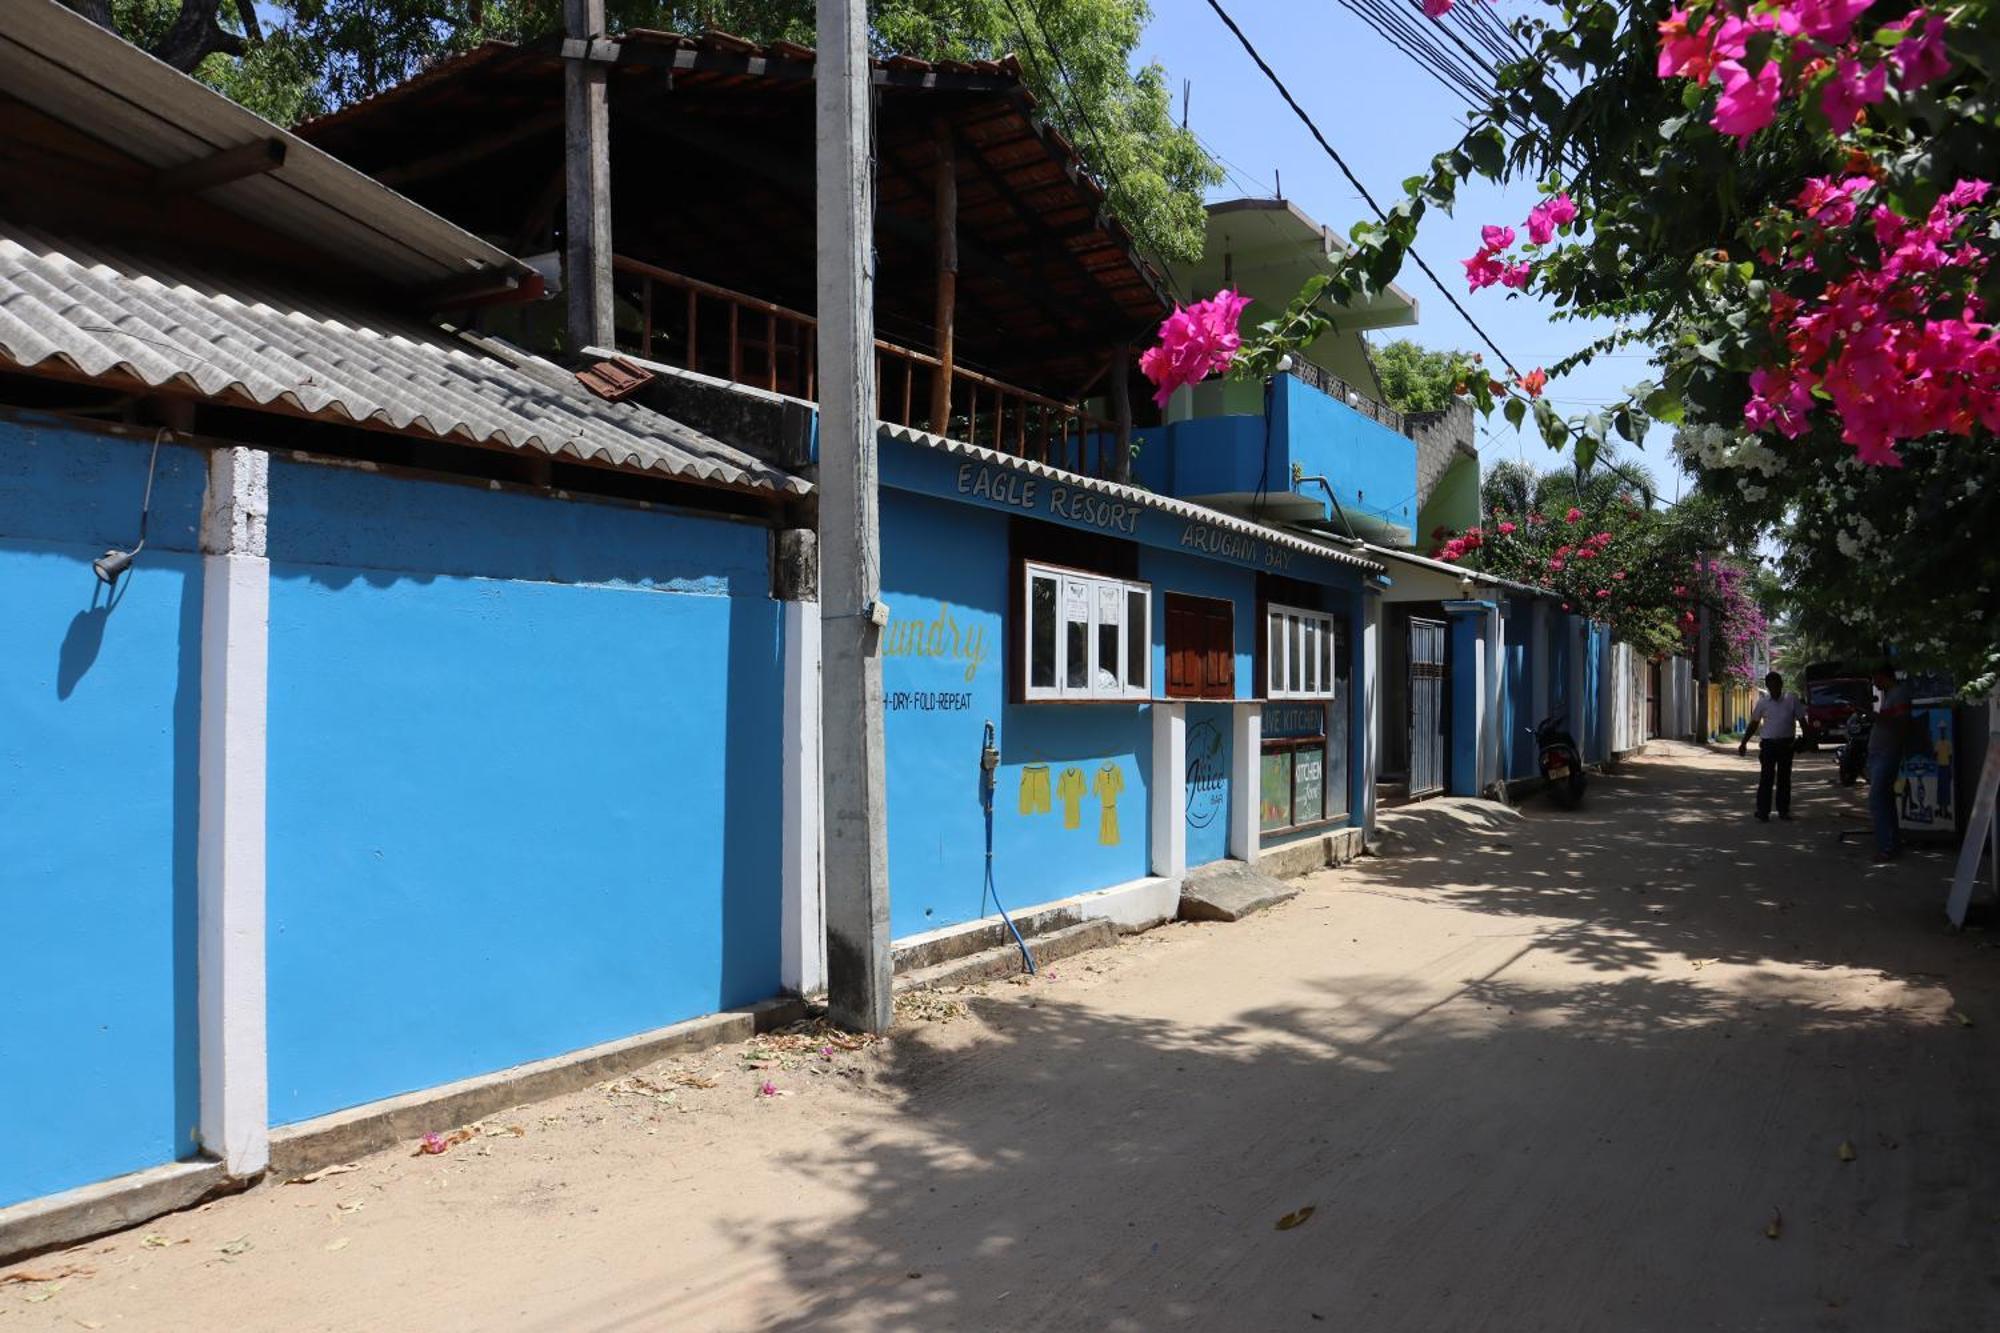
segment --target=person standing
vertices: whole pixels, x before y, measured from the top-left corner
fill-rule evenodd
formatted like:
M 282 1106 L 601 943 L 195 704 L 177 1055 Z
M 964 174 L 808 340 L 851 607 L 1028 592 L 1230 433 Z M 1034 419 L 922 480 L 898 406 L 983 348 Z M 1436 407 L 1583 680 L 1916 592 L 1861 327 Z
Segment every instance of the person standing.
M 1868 803 L 1877 848 L 1874 860 L 1879 863 L 1896 860 L 1901 850 L 1895 786 L 1899 775 L 1911 719 L 1910 686 L 1897 680 L 1893 666 L 1884 664 L 1874 671 L 1873 682 L 1879 696 L 1869 737 L 1867 759 Z
M 1785 694 L 1782 674 L 1772 671 L 1765 679 L 1766 694 L 1754 704 L 1744 738 L 1739 747 L 1739 755 L 1745 754 L 1752 735 L 1760 736 L 1760 773 L 1756 797 L 1756 819 L 1768 823 L 1772 811 L 1775 786 L 1775 807 L 1781 820 L 1790 821 L 1791 776 L 1800 708 L 1799 696 Z

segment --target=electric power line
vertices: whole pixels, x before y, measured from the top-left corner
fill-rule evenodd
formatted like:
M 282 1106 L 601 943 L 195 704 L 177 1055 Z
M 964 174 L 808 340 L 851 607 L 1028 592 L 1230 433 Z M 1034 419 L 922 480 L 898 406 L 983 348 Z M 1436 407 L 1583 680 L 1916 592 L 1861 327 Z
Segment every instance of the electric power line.
M 1302 122 L 1349 183 L 1381 221 L 1387 223 L 1387 215 L 1270 66 L 1218 0 L 1207 0 L 1210 6 L 1243 47 L 1246 52 Z M 1408 251 L 1411 258 L 1452 307 L 1495 355 L 1510 374 L 1519 375 L 1518 370 L 1493 339 L 1472 317 L 1412 246 Z

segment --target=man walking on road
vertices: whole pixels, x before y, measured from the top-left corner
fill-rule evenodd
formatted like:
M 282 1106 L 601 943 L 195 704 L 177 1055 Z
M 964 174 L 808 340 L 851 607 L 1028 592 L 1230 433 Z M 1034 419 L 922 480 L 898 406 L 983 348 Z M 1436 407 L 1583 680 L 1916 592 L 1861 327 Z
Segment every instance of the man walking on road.
M 1800 705 L 1798 696 L 1784 694 L 1782 674 L 1774 671 L 1765 677 L 1766 695 L 1754 704 L 1744 739 L 1739 746 L 1739 755 L 1746 753 L 1750 737 L 1760 735 L 1760 772 L 1756 800 L 1756 819 L 1768 823 L 1773 806 L 1774 780 L 1776 809 L 1781 820 L 1790 820 L 1791 775 Z
M 1874 672 L 1873 683 L 1880 695 L 1869 737 L 1867 761 L 1868 802 L 1877 848 L 1874 859 L 1877 863 L 1892 861 L 1901 853 L 1895 786 L 1899 774 L 1911 717 L 1910 686 L 1897 681 L 1893 666 L 1884 664 Z

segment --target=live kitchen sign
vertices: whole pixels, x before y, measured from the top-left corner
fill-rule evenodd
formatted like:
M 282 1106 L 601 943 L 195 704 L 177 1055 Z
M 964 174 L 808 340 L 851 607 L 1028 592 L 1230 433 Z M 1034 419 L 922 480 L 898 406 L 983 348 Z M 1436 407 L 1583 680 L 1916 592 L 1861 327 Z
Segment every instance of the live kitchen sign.
M 961 496 L 1101 531 L 1139 537 L 1141 515 L 1151 516 L 1147 507 L 1114 499 L 1076 487 L 1029 476 L 1013 470 L 968 462 L 957 466 L 956 491 Z M 1185 521 L 1176 544 L 1181 548 L 1270 570 L 1290 571 L 1294 554 L 1255 536 L 1220 529 L 1197 521 Z M 1157 532 L 1148 535 L 1156 544 L 1167 544 Z

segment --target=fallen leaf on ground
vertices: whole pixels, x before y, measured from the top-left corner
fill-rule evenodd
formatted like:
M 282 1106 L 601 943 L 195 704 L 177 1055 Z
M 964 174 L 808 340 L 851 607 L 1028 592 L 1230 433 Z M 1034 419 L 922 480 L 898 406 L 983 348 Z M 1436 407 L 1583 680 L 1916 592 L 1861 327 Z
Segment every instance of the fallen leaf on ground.
M 343 1237 L 328 1242 L 323 1249 L 329 1252 L 336 1252 L 346 1249 L 351 1242 L 349 1238 Z
M 328 1167 L 289 1179 L 284 1183 L 292 1185 L 299 1185 L 315 1183 L 329 1177 L 354 1172 L 361 1169 L 359 1163 L 349 1162 Z
M 233 1256 L 246 1252 L 253 1248 L 253 1244 L 246 1238 L 237 1238 L 218 1246 L 218 1252 L 224 1255 Z
M 0 1275 L 0 1284 L 38 1284 L 53 1283 L 71 1277 L 88 1277 L 94 1275 L 95 1270 L 85 1266 L 72 1265 L 61 1268 L 40 1272 L 22 1270 Z
M 168 1237 L 159 1233 L 147 1233 L 141 1237 L 141 1245 L 146 1248 L 163 1248 L 175 1243 Z
M 683 1072 L 673 1076 L 671 1081 L 680 1086 L 696 1089 L 711 1089 L 718 1086 L 720 1080 L 699 1072 Z
M 1765 1236 L 1769 1239 L 1775 1240 L 1780 1237 L 1783 1224 L 1782 1213 L 1775 1208 L 1764 1230 Z
M 64 1284 L 60 1282 L 51 1282 L 46 1285 L 38 1287 L 34 1291 L 24 1294 L 23 1299 L 30 1303 L 41 1303 L 50 1299 L 61 1290 Z
M 1950 1012 L 1950 1016 L 1957 1021 L 1960 1026 L 1968 1028 L 1974 1026 L 1973 1020 L 1960 1010 L 1955 1009 Z
M 1837 1150 L 1837 1158 L 1843 1162 L 1851 1162 L 1856 1160 L 1856 1151 L 1851 1141 L 1843 1140 Z
M 1286 1231 L 1296 1228 L 1309 1220 L 1316 1210 L 1316 1205 L 1306 1205 L 1279 1218 L 1275 1224 L 1275 1230 Z

